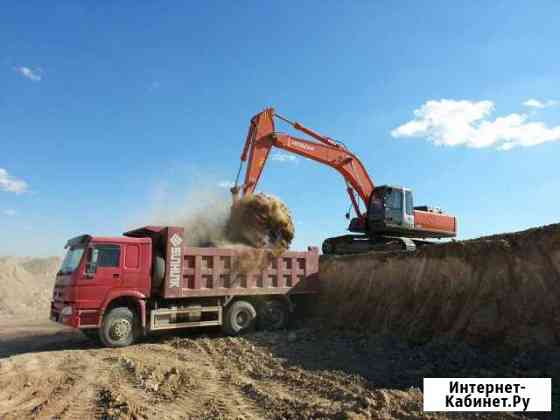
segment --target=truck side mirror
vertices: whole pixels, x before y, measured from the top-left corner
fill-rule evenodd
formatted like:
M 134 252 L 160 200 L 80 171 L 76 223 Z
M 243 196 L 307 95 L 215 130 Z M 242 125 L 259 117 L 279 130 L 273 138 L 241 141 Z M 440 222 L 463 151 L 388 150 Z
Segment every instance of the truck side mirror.
M 85 273 L 91 275 L 92 275 L 96 273 L 97 268 L 97 264 L 95 263 L 88 263 L 86 264 Z
M 92 278 L 95 273 L 96 273 L 97 269 L 97 256 L 98 252 L 92 248 L 88 248 L 87 252 L 87 256 L 85 268 L 85 274 L 88 278 Z

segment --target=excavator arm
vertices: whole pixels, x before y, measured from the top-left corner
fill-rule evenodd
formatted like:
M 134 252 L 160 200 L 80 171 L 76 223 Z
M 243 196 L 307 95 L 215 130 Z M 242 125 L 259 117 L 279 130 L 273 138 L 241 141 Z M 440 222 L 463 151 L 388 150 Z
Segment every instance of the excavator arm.
M 250 127 L 241 156 L 241 165 L 246 161 L 247 165 L 244 183 L 239 187 L 237 178 L 236 185 L 231 189 L 234 196 L 250 194 L 254 192 L 272 148 L 275 147 L 327 165 L 338 171 L 344 178 L 352 205 L 358 217 L 362 219 L 362 215 L 356 194 L 364 204 L 366 209 L 371 195 L 374 189 L 374 185 L 361 161 L 341 144 L 299 124 L 291 121 L 275 113 L 274 108 L 269 108 L 251 118 Z M 289 124 L 294 128 L 312 137 L 315 141 L 296 137 L 283 133 L 275 132 L 275 117 Z M 241 171 L 241 166 L 238 177 Z

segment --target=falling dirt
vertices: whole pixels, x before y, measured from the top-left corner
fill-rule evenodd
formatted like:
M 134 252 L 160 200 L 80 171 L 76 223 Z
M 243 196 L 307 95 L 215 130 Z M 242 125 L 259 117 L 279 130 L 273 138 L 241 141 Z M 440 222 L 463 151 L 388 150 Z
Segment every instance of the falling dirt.
M 560 224 L 514 233 L 494 236 L 421 248 L 412 254 L 400 252 L 327 257 L 323 256 L 320 263 L 320 275 L 322 286 L 321 311 L 331 323 L 370 332 L 396 333 L 414 342 L 426 342 L 436 337 L 458 337 L 470 343 L 485 345 L 503 345 L 521 348 L 529 348 L 534 345 L 560 345 L 560 313 L 558 305 L 560 301 Z
M 232 203 L 231 196 L 226 196 L 209 192 L 204 193 L 195 191 L 188 195 L 185 205 L 171 208 L 166 207 L 150 216 L 147 224 L 160 225 L 181 226 L 185 232 L 185 243 L 190 246 L 203 247 L 237 247 L 241 249 L 248 247 L 255 249 L 267 248 L 272 249 L 274 254 L 278 255 L 289 249 L 290 244 L 294 236 L 294 227 L 289 210 L 278 198 L 262 193 L 248 195 Z
M 277 256 L 287 250 L 294 236 L 294 226 L 288 208 L 278 198 L 261 193 L 245 196 L 232 205 L 231 214 L 226 226 L 226 236 L 231 242 L 244 244 L 256 248 L 272 248 Z
M 422 413 L 422 377 L 524 377 L 557 376 L 560 372 L 560 353 L 535 351 L 511 355 L 489 352 L 451 341 L 440 341 L 421 346 L 412 346 L 394 337 L 340 333 L 307 322 L 288 331 L 251 333 L 241 337 L 223 337 L 217 330 L 190 331 L 179 336 L 163 335 L 131 347 L 116 349 L 99 348 L 76 332 L 62 330 L 54 325 L 28 325 L 25 331 L 4 326 L 0 330 L 0 418 L 4 420 L 32 418 L 41 419 L 318 419 L 420 419 L 521 419 L 521 415 L 502 413 Z M 539 419 L 551 418 L 541 414 Z

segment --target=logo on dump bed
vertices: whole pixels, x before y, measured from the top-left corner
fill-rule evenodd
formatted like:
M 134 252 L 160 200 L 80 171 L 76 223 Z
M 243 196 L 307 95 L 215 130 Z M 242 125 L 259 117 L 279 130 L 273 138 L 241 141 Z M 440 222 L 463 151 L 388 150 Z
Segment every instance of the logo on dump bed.
M 180 245 L 182 244 L 183 240 L 179 234 L 175 233 L 171 237 L 169 241 L 171 245 L 170 249 L 169 262 L 170 260 L 169 269 L 169 287 L 174 288 L 179 288 L 180 286 L 182 271 L 181 263 L 182 263 L 181 249 Z
M 176 232 L 170 239 L 171 244 L 175 247 L 178 247 L 182 242 L 183 240 Z

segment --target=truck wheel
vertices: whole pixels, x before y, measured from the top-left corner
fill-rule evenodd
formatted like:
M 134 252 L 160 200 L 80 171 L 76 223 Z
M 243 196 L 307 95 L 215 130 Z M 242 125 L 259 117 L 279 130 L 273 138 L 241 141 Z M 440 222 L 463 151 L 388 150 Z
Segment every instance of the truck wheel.
M 108 347 L 122 347 L 130 345 L 136 340 L 139 335 L 138 331 L 139 331 L 138 321 L 133 311 L 126 307 L 115 307 L 104 317 L 100 333 L 100 337 L 103 344 Z
M 276 300 L 267 300 L 259 308 L 259 316 L 258 320 L 259 328 L 266 330 L 277 330 L 286 328 L 288 321 L 288 311 L 286 305 Z
M 223 327 L 224 332 L 229 335 L 237 335 L 253 329 L 257 315 L 255 309 L 252 304 L 246 301 L 240 301 L 236 301 L 229 305 L 224 316 Z

